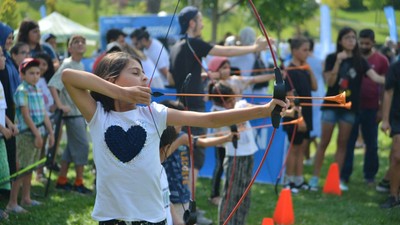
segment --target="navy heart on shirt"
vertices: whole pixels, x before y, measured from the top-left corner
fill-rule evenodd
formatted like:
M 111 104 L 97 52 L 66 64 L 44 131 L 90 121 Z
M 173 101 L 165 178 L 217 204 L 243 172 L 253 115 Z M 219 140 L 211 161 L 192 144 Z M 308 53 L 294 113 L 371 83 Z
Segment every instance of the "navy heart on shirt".
M 122 127 L 114 125 L 106 129 L 105 135 L 105 141 L 109 149 L 110 149 L 114 156 L 118 158 L 121 162 L 125 163 L 130 161 L 138 155 L 142 150 L 146 140 L 147 134 L 144 128 L 138 125 L 132 126 L 125 132 Z

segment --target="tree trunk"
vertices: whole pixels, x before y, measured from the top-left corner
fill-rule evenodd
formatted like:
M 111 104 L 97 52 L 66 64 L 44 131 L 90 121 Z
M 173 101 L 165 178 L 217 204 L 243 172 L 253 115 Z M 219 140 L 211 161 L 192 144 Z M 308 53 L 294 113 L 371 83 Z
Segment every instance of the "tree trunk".
M 218 0 L 214 0 L 212 11 L 212 40 L 210 40 L 214 43 L 216 43 L 217 39 L 217 29 L 219 20 L 218 9 Z
M 161 2 L 161 0 L 147 0 L 147 13 L 153 14 L 157 14 L 160 10 Z

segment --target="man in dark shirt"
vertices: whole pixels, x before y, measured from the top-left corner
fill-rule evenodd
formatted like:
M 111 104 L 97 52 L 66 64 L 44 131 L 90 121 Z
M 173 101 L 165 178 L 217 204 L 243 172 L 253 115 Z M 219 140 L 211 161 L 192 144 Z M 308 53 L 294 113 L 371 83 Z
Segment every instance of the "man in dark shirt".
M 201 37 L 203 27 L 202 14 L 196 7 L 191 6 L 187 6 L 180 11 L 178 18 L 183 38 L 172 47 L 170 53 L 170 71 L 174 80 L 177 93 L 186 93 L 203 94 L 205 87 L 205 77 L 212 79 L 220 78 L 222 74 L 218 72 L 203 73 L 200 60 L 208 55 L 230 57 L 255 52 L 259 52 L 267 48 L 267 41 L 264 39 L 259 39 L 253 46 L 230 46 L 212 45 L 202 40 Z M 203 112 L 205 111 L 205 103 L 202 97 L 185 97 L 183 103 L 189 110 Z M 205 157 L 204 148 L 195 147 L 194 152 L 194 183 L 196 183 L 198 173 L 204 163 Z M 206 129 L 200 128 L 192 128 L 192 134 L 197 135 L 206 133 Z M 191 77 L 184 81 L 190 73 Z

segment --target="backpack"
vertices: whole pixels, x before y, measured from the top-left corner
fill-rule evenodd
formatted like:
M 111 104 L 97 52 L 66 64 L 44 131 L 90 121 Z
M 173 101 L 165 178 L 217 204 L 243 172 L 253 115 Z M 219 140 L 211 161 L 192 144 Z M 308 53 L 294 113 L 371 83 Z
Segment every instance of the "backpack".
M 266 67 L 264 63 L 261 58 L 259 53 L 255 53 L 255 61 L 253 65 L 253 71 L 251 72 L 251 76 L 256 76 L 261 75 L 266 73 L 266 71 L 257 71 L 260 69 L 265 69 Z M 266 82 L 254 84 L 253 89 L 260 89 L 266 87 L 268 87 L 269 82 L 267 80 Z

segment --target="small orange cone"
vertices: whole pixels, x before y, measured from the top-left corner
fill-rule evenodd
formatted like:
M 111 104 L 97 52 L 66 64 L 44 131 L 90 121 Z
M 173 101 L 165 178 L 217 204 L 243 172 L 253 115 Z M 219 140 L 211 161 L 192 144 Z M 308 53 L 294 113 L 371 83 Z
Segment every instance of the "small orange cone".
M 328 173 L 323 190 L 323 193 L 336 195 L 341 196 L 342 193 L 340 189 L 340 183 L 339 168 L 337 163 L 332 163 L 330 166 Z
M 278 224 L 285 225 L 289 225 L 294 224 L 294 214 L 291 193 L 290 189 L 286 188 L 281 191 L 274 213 L 273 218 L 273 220 Z
M 274 225 L 274 222 L 272 218 L 264 218 L 262 222 L 262 225 Z

